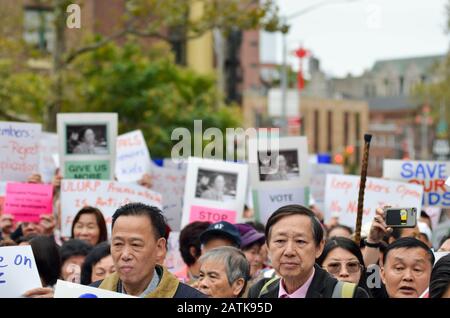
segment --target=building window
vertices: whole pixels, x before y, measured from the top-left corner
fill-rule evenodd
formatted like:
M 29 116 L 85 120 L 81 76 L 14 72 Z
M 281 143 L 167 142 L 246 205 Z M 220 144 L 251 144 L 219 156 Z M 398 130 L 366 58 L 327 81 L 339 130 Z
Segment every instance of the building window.
M 330 154 L 332 152 L 333 148 L 333 144 L 332 140 L 333 136 L 333 115 L 332 111 L 328 111 L 327 116 L 327 130 L 328 128 L 327 135 L 327 150 Z
M 53 23 L 54 15 L 53 10 L 48 8 L 34 7 L 25 7 L 24 14 L 24 40 L 29 44 L 37 48 L 42 51 L 51 52 L 53 49 L 55 34 Z
M 320 111 L 316 110 L 314 112 L 314 149 L 315 153 L 318 153 L 319 151 L 319 112 Z

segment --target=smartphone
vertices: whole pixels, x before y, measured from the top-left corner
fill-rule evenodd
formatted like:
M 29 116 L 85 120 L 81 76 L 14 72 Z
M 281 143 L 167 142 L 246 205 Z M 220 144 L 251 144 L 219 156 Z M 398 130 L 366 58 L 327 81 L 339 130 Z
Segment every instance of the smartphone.
M 385 220 L 387 227 L 415 228 L 417 221 L 417 208 L 384 208 L 385 214 Z

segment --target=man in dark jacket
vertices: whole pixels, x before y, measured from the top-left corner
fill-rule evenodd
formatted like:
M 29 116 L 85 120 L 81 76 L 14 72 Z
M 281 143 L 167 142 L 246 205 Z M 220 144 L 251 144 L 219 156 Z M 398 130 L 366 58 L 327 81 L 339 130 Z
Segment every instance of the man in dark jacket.
M 116 270 L 116 272 L 106 277 L 103 281 L 95 282 L 91 286 L 139 297 L 152 298 L 201 298 L 206 296 L 189 286 L 182 283 L 164 267 L 157 264 L 157 260 L 163 257 L 166 247 L 166 239 L 164 238 L 167 226 L 161 211 L 157 208 L 138 203 L 130 203 L 118 209 L 112 217 L 112 235 L 111 252 Z
M 268 220 L 265 231 L 267 244 L 273 267 L 281 278 L 264 279 L 256 283 L 249 291 L 249 298 L 338 298 L 343 297 L 368 298 L 368 294 L 362 289 L 350 283 L 341 283 L 315 264 L 316 258 L 320 256 L 324 246 L 322 226 L 311 210 L 299 205 L 289 205 L 280 208 L 274 212 Z

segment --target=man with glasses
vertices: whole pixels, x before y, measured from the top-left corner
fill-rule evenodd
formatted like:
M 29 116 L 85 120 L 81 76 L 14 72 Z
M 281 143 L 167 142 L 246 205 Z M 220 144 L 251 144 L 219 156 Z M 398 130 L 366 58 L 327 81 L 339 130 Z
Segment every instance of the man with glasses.
M 356 298 L 367 298 L 368 294 L 363 289 L 352 284 L 342 284 L 319 266 L 315 264 L 316 258 L 321 255 L 324 245 L 322 225 L 313 212 L 307 208 L 299 205 L 289 205 L 280 208 L 271 215 L 266 224 L 265 235 L 270 257 L 273 266 L 279 277 L 272 279 L 262 279 L 249 289 L 249 298 L 339 298 L 343 297 Z M 345 289 L 340 287 L 346 285 Z

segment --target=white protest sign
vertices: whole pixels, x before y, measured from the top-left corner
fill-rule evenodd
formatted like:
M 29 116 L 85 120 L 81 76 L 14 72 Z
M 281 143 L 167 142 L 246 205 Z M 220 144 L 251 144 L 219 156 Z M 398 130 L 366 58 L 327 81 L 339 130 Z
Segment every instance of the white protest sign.
M 283 137 L 281 138 L 261 138 L 249 140 L 249 157 L 251 185 L 253 189 L 272 189 L 276 187 L 292 188 L 305 187 L 309 185 L 310 181 L 309 172 L 307 137 Z
M 446 181 L 446 185 L 450 187 L 450 176 Z
M 439 220 L 442 210 L 442 208 L 441 207 L 433 206 L 429 206 L 423 208 L 431 220 L 433 230 L 439 224 Z
M 180 170 L 187 171 L 187 160 L 177 160 L 176 162 L 170 158 L 164 158 L 163 161 L 163 167 L 166 168 L 176 169 Z
M 446 187 L 445 182 L 450 175 L 450 161 L 420 161 L 398 160 L 383 160 L 383 178 L 423 185 L 424 191 L 424 195 L 422 205 L 427 206 L 439 206 L 445 208 L 450 207 L 450 188 Z
M 265 222 L 270 215 L 278 208 L 290 202 L 293 204 L 308 204 L 309 200 L 309 186 L 310 182 L 309 159 L 307 141 L 307 137 L 286 137 L 278 138 L 268 134 L 268 138 L 258 137 L 257 139 L 253 138 L 249 140 L 249 150 L 250 176 L 252 189 L 254 209 L 255 214 L 261 222 Z M 281 200 L 277 199 L 278 196 L 285 199 Z
M 66 281 L 61 280 L 57 280 L 57 283 L 55 287 L 54 298 L 137 298 L 137 297 L 121 293 L 119 293 L 103 289 L 87 286 Z
M 35 288 L 43 287 L 42 286 L 37 267 L 35 261 L 31 246 L 11 246 L 7 247 L 0 247 L 0 298 L 17 298 L 22 296 L 25 292 Z
M 116 145 L 118 117 L 116 113 L 62 113 L 57 115 L 59 146 L 59 158 L 61 166 L 61 173 L 64 178 L 69 179 L 89 179 L 114 180 L 116 152 Z
M 270 190 L 263 189 L 257 190 L 253 190 L 254 208 L 257 220 L 264 224 L 265 224 L 270 215 L 274 212 L 279 208 L 286 205 L 296 204 L 308 206 L 308 188 L 302 187 L 298 188 L 274 188 Z
M 419 212 L 421 209 L 421 203 L 423 192 L 423 186 L 412 184 L 375 178 L 367 178 L 364 197 L 364 203 L 362 224 L 372 221 L 377 208 L 381 208 L 385 206 L 400 207 L 415 207 Z M 360 177 L 351 175 L 340 175 L 328 174 L 326 181 L 325 206 L 325 221 L 327 222 L 332 217 L 339 216 L 339 223 L 355 228 L 358 206 L 358 200 Z
M 21 182 L 26 181 L 29 176 L 39 172 L 39 141 L 41 134 L 41 124 L 36 124 L 9 122 L 0 122 L 0 180 L 5 181 L 17 181 Z
M 324 208 L 325 195 L 326 177 L 327 174 L 343 174 L 344 172 L 343 166 L 339 165 L 329 164 L 310 164 L 310 189 L 311 193 L 310 193 L 313 198 L 315 203 L 322 212 Z
M 40 158 L 39 165 L 40 169 L 39 170 L 42 177 L 44 183 L 51 183 L 53 177 L 55 173 L 55 171 L 58 167 L 54 159 L 55 154 L 57 156 L 59 152 L 58 143 L 58 134 L 52 133 L 42 132 L 41 137 L 39 143 L 39 160 Z
M 450 254 L 450 252 L 434 252 L 435 259 L 435 263 L 433 264 L 435 264 L 443 257 Z
M 96 180 L 63 179 L 61 183 L 61 194 L 60 198 L 61 204 L 61 230 L 63 236 L 70 236 L 72 223 L 75 216 L 79 210 L 85 206 L 90 206 L 97 207 L 104 215 L 106 221 L 108 232 L 111 228 L 111 219 L 114 212 L 120 207 L 128 203 L 135 202 L 140 202 L 145 204 L 162 208 L 162 198 L 160 194 L 141 186 L 129 183 L 121 183 L 112 181 Z
M 188 161 L 188 166 L 183 204 L 183 213 L 181 227 L 182 228 L 186 225 L 195 221 L 208 221 L 213 223 L 221 221 L 227 221 L 231 223 L 236 223 L 243 220 L 243 211 L 247 188 L 248 168 L 247 164 L 229 162 L 225 162 L 220 160 L 204 159 L 190 157 Z
M 180 231 L 174 231 L 176 232 L 171 231 L 169 235 L 167 246 L 167 253 L 164 262 L 164 266 L 172 273 L 176 273 L 181 271 L 186 265 L 183 260 L 180 253 L 179 248 L 179 239 Z
M 183 200 L 186 178 L 186 171 L 155 166 L 152 169 L 152 189 L 161 194 L 162 198 L 163 211 L 165 216 L 172 231 L 180 231 L 183 205 Z
M 149 152 L 143 135 L 139 129 L 119 136 L 117 138 L 116 152 L 117 150 L 116 159 L 115 174 L 119 182 L 132 182 L 140 180 L 145 173 L 149 174 L 151 170 L 151 161 Z

